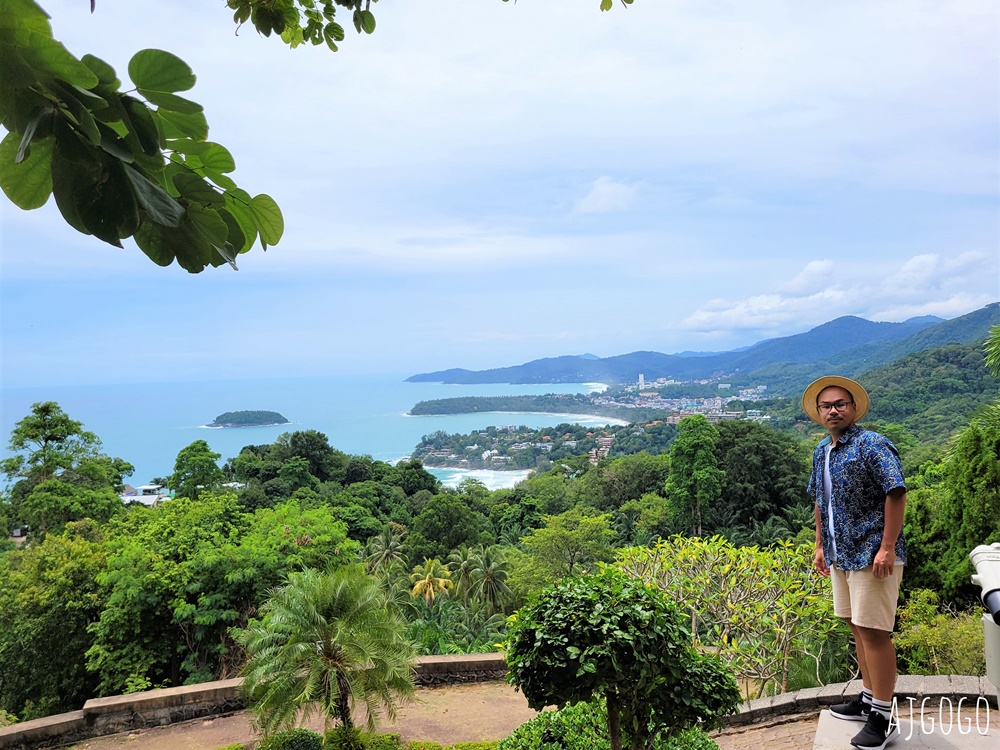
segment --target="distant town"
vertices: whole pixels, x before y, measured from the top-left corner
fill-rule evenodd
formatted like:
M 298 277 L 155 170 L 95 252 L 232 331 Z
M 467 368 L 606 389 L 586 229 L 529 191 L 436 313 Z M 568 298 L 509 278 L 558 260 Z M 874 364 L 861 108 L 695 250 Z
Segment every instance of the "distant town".
M 746 407 L 767 397 L 765 385 L 733 389 L 731 384 L 707 380 L 681 382 L 664 378 L 647 381 L 641 373 L 637 382 L 599 393 L 581 394 L 549 394 L 538 396 L 472 397 L 421 402 L 410 412 L 416 414 L 446 414 L 480 412 L 550 412 L 554 414 L 588 414 L 607 417 L 627 423 L 598 428 L 563 423 L 551 428 L 536 429 L 510 424 L 494 426 L 466 435 L 438 432 L 425 436 L 411 456 L 430 466 L 476 469 L 547 469 L 557 462 L 571 462 L 565 467 L 572 472 L 572 459 L 587 458 L 591 464 L 597 464 L 602 458 L 641 452 L 659 453 L 667 450 L 676 433 L 676 424 L 686 417 L 699 414 L 711 422 L 743 419 L 759 422 L 771 422 L 772 418 L 760 409 Z
M 727 405 L 734 402 L 756 402 L 767 398 L 767 385 L 761 385 L 745 388 L 739 388 L 733 393 L 731 383 L 716 382 L 706 379 L 685 382 L 660 378 L 646 382 L 644 375 L 640 374 L 637 382 L 616 390 L 593 395 L 593 400 L 596 405 L 634 409 L 651 409 L 670 413 L 666 418 L 667 423 L 675 424 L 685 417 L 694 414 L 702 414 L 711 422 L 727 419 L 748 419 L 761 422 L 770 421 L 770 417 L 757 409 L 726 410 Z M 690 386 L 707 386 L 717 388 L 719 395 L 709 396 L 667 395 L 671 390 L 692 390 Z

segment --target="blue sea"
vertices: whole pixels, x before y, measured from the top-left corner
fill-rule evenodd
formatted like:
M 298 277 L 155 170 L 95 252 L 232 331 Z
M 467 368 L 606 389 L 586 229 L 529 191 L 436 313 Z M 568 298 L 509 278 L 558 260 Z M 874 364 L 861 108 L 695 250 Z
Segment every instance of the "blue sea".
M 408 411 L 417 401 L 447 397 L 587 392 L 604 388 L 598 384 L 519 385 L 454 385 L 404 382 L 405 375 L 382 375 L 363 377 L 325 377 L 22 388 L 3 388 L 0 409 L 0 433 L 5 444 L 15 423 L 28 414 L 33 402 L 57 401 L 66 413 L 100 438 L 105 453 L 130 461 L 136 468 L 129 482 L 134 485 L 171 474 L 178 451 L 197 439 L 204 439 L 225 460 L 238 454 L 244 445 L 272 443 L 282 433 L 313 428 L 325 434 L 334 448 L 352 454 L 367 454 L 378 460 L 393 462 L 410 455 L 422 436 L 441 430 L 450 433 L 467 433 L 493 425 L 523 425 L 539 428 L 567 422 L 598 426 L 613 421 L 606 418 L 528 413 L 483 413 L 441 416 L 408 416 Z M 225 411 L 266 410 L 281 412 L 292 424 L 278 426 L 216 429 L 204 427 Z M 511 485 L 525 476 L 524 472 L 473 472 L 435 468 L 434 473 L 447 485 L 454 485 L 470 474 L 491 488 Z

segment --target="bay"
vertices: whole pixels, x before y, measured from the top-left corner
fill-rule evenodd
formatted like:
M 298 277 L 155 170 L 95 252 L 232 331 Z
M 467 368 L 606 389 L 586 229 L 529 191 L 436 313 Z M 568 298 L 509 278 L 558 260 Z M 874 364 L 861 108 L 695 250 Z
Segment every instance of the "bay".
M 5 441 L 16 423 L 30 412 L 32 403 L 55 400 L 68 415 L 101 438 L 105 454 L 126 459 L 136 467 L 130 483 L 143 484 L 171 473 L 179 450 L 202 438 L 225 460 L 238 454 L 245 445 L 271 443 L 285 432 L 314 429 L 326 434 L 332 447 L 350 454 L 367 454 L 378 460 L 393 462 L 410 455 L 422 436 L 440 430 L 450 433 L 469 433 L 490 426 L 511 424 L 539 428 L 566 422 L 597 426 L 616 421 L 601 417 L 528 413 L 484 413 L 432 416 L 408 416 L 409 409 L 420 400 L 466 396 L 533 395 L 548 393 L 582 393 L 602 389 L 601 384 L 489 385 L 454 385 L 404 382 L 405 374 L 384 374 L 368 376 L 259 379 L 0 389 L 0 431 Z M 282 413 L 292 424 L 261 427 L 205 428 L 220 413 L 240 410 L 270 410 Z M 448 485 L 454 485 L 470 474 L 490 487 L 509 486 L 523 477 L 521 472 L 469 472 L 435 468 L 434 473 Z

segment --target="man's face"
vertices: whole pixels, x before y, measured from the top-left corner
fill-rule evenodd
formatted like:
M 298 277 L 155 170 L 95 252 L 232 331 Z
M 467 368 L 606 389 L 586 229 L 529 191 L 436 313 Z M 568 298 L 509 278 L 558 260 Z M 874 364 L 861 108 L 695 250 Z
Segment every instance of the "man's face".
M 850 393 L 843 388 L 832 386 L 820 392 L 817 402 L 820 417 L 824 426 L 829 430 L 841 433 L 855 423 L 856 417 L 856 406 Z

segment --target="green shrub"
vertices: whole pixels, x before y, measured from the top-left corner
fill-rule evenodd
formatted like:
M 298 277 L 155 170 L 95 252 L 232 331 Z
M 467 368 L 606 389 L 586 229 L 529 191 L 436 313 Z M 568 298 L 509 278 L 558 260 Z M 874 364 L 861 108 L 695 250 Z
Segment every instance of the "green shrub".
M 451 746 L 451 750 L 496 750 L 498 746 L 498 741 L 491 741 L 489 742 L 459 742 Z
M 424 741 L 411 741 L 408 746 L 408 750 L 445 750 L 444 746 L 439 743 Z
M 246 746 L 241 743 L 236 743 L 223 747 L 218 750 L 246 750 Z
M 663 745 L 664 750 L 719 750 L 718 744 L 707 734 L 703 731 L 697 728 L 692 728 L 679 733 L 664 744 Z
M 287 731 L 278 732 L 263 740 L 257 750 L 323 750 L 323 739 L 320 734 L 304 728 L 298 728 Z
M 365 737 L 365 746 L 366 750 L 402 750 L 402 746 L 401 739 L 399 734 L 372 734 Z
M 590 703 L 579 703 L 554 712 L 546 711 L 516 728 L 512 734 L 499 743 L 497 750 L 610 750 L 610 741 L 607 736 L 606 721 L 604 711 Z
M 364 750 L 368 746 L 362 733 L 358 728 L 348 728 L 343 726 L 339 726 L 325 733 L 322 747 L 326 750 Z
M 948 609 L 941 611 L 937 594 L 924 588 L 911 591 L 908 601 L 899 610 L 899 631 L 894 640 L 898 653 L 901 672 L 912 674 L 940 675 L 951 674 L 980 676 L 985 673 L 985 659 L 981 617 L 978 612 L 955 612 Z
M 611 745 L 607 733 L 606 711 L 600 703 L 578 703 L 557 711 L 546 711 L 518 727 L 510 736 L 496 745 L 496 750 L 610 750 Z M 718 750 L 718 745 L 702 730 L 695 728 L 680 732 L 669 739 L 657 739 L 653 746 L 655 750 Z

